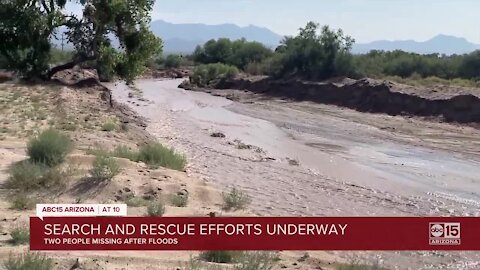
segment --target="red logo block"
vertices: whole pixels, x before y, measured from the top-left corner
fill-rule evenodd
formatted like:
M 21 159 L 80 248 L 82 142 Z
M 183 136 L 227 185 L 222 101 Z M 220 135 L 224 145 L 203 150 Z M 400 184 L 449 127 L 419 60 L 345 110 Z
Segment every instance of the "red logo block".
M 459 222 L 453 223 L 431 222 L 433 223 L 429 223 L 429 241 L 430 245 L 461 245 L 461 225 Z

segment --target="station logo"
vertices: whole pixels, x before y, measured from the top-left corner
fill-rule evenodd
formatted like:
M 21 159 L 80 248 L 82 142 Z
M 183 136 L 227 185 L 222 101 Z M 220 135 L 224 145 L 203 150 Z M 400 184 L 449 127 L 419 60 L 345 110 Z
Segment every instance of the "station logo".
M 430 245 L 461 245 L 461 240 L 460 238 L 461 234 L 461 227 L 460 223 L 448 223 L 436 222 L 434 223 L 429 223 L 429 241 Z

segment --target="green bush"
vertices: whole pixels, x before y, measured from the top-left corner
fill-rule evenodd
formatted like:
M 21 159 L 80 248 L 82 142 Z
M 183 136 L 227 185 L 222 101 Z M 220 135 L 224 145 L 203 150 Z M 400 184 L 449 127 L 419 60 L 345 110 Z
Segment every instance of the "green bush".
M 186 164 L 186 160 L 185 156 L 177 153 L 171 148 L 168 148 L 158 143 L 152 143 L 142 146 L 139 152 L 138 160 L 144 162 L 149 165 L 153 167 L 158 167 L 160 166 L 176 170 L 183 171 Z
M 133 161 L 138 161 L 138 159 L 139 153 L 135 151 L 132 150 L 126 146 L 122 145 L 118 146 L 117 146 L 112 153 L 113 156 L 121 158 L 125 158 L 130 160 Z
M 4 264 L 5 270 L 50 270 L 54 269 L 54 264 L 53 260 L 43 255 L 36 253 L 32 253 L 28 252 L 24 254 L 16 257 L 11 255 Z
M 19 227 L 12 230 L 12 232 L 10 234 L 11 238 L 9 242 L 10 244 L 15 245 L 23 245 L 28 244 L 30 239 L 30 235 L 29 228 L 27 227 Z
M 182 56 L 175 54 L 169 54 L 165 59 L 164 64 L 166 68 L 179 68 L 181 65 L 183 58 L 182 60 Z
M 50 168 L 42 163 L 34 163 L 29 160 L 25 160 L 16 163 L 9 169 L 10 175 L 6 182 L 6 187 L 12 189 L 16 189 L 22 192 L 44 188 L 49 189 L 56 189 L 65 187 L 66 178 L 69 177 L 71 172 L 57 167 Z
M 221 38 L 217 40 L 210 40 L 203 45 L 197 47 L 192 56 L 196 63 L 209 64 L 220 63 L 235 66 L 240 69 L 244 69 L 249 63 L 256 62 L 261 62 L 271 56 L 273 52 L 262 44 L 258 42 L 252 42 L 241 39 L 233 41 L 226 38 Z
M 11 209 L 20 210 L 30 210 L 34 208 L 36 203 L 36 201 L 31 198 L 24 192 L 20 192 L 15 194 L 10 198 L 10 207 Z
M 229 210 L 238 210 L 245 209 L 251 201 L 249 196 L 246 193 L 234 187 L 228 192 L 224 192 L 222 195 L 223 199 L 223 209 L 228 211 Z
M 200 87 L 205 87 L 214 85 L 217 82 L 223 79 L 233 78 L 238 74 L 238 70 L 236 67 L 218 63 L 215 64 L 200 65 L 194 68 L 193 74 L 190 78 L 191 83 Z
M 121 170 L 119 165 L 117 161 L 113 157 L 104 155 L 100 155 L 95 157 L 95 159 L 93 163 L 93 167 L 90 172 L 93 178 L 99 180 L 109 180 L 113 179 L 116 175 L 120 173 Z
M 102 126 L 102 131 L 110 132 L 111 131 L 115 130 L 117 125 L 113 121 L 109 121 L 105 123 Z
M 205 251 L 200 254 L 200 258 L 208 262 L 219 263 L 232 263 L 236 261 L 236 259 L 242 255 L 242 252 L 238 251 L 233 251 L 219 250 L 217 251 Z
M 47 129 L 41 133 L 35 138 L 29 141 L 27 148 L 27 152 L 33 162 L 38 163 L 43 163 L 49 166 L 55 166 L 63 162 L 68 153 L 73 149 L 73 144 L 68 136 L 56 130 L 52 129 Z
M 155 217 L 160 217 L 164 215 L 165 211 L 165 206 L 163 202 L 161 201 L 154 201 L 156 202 L 151 202 L 147 207 L 147 212 L 148 216 Z
M 178 207 L 186 207 L 188 203 L 188 199 L 189 199 L 188 193 L 184 194 L 172 194 L 171 198 L 170 199 L 173 206 Z
M 48 169 L 48 167 L 41 163 L 34 163 L 28 160 L 24 160 L 16 163 L 11 166 L 9 170 L 10 175 L 5 184 L 7 188 L 12 189 L 17 189 L 21 191 L 27 191 L 39 188 L 42 181 L 43 176 Z

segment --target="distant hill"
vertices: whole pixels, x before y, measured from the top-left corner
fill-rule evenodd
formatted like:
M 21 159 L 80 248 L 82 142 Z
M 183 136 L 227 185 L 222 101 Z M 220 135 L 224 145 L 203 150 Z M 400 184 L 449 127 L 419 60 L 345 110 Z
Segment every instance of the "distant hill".
M 276 47 L 284 36 L 275 33 L 268 29 L 252 25 L 246 27 L 242 27 L 232 24 L 211 25 L 201 24 L 176 24 L 167 22 L 160 20 L 151 22 L 151 28 L 152 32 L 161 37 L 165 43 L 164 51 L 169 52 L 192 52 L 196 46 L 202 44 L 211 39 L 225 38 L 234 39 L 232 40 L 243 38 L 250 41 L 258 41 L 270 47 Z
M 393 41 L 376 41 L 364 44 L 355 44 L 353 48 L 353 53 L 365 53 L 371 50 L 387 50 L 385 51 L 401 50 L 409 52 L 413 52 L 422 54 L 437 53 L 450 55 L 453 54 L 460 54 L 469 53 L 480 48 L 480 44 L 474 44 L 463 38 L 445 35 L 438 35 L 424 42 L 418 42 L 413 40 Z
M 176 24 L 158 20 L 151 22 L 151 29 L 153 33 L 162 38 L 164 42 L 164 52 L 169 53 L 189 53 L 193 51 L 197 45 L 201 45 L 210 39 L 227 38 L 235 40 L 236 39 L 244 38 L 250 41 L 257 41 L 262 43 L 269 47 L 275 48 L 284 37 L 266 28 L 251 25 L 246 27 L 242 27 L 232 24 L 209 25 L 203 24 Z M 463 38 L 445 35 L 437 35 L 431 39 L 421 42 L 410 40 L 391 41 L 383 40 L 362 44 L 355 44 L 353 47 L 353 53 L 365 53 L 371 50 L 384 50 L 388 51 L 399 50 L 423 54 L 436 53 L 451 55 L 469 53 L 480 48 L 480 44 L 475 44 Z M 60 48 L 61 41 L 53 40 L 57 48 Z M 64 49 L 72 49 L 72 45 L 67 43 Z M 115 40 L 113 44 L 118 44 Z

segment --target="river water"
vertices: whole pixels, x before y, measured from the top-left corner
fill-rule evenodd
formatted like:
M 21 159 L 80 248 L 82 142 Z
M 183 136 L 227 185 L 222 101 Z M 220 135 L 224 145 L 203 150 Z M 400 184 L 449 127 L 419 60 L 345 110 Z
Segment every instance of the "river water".
M 130 106 L 139 114 L 149 119 L 147 130 L 158 138 L 160 142 L 174 147 L 187 155 L 189 163 L 187 170 L 189 174 L 223 188 L 235 186 L 245 190 L 252 198 L 252 210 L 259 215 L 316 216 L 420 215 L 443 216 L 447 215 L 480 216 L 480 135 L 477 130 L 442 124 L 432 124 L 418 120 L 378 115 L 365 114 L 341 108 L 304 102 L 291 102 L 260 97 L 254 97 L 238 102 L 201 92 L 186 91 L 177 87 L 183 80 L 161 80 L 145 79 L 136 82 L 136 88 L 141 89 L 141 98 L 131 98 L 128 94 L 134 91 L 122 83 L 108 85 L 112 90 L 115 99 Z M 402 264 L 414 267 L 432 265 L 439 262 L 447 266 L 460 261 L 476 265 L 478 254 L 459 254 L 426 258 L 422 255 L 414 257 L 405 254 L 387 255 L 392 264 Z M 215 138 L 209 135 L 215 132 L 222 132 L 226 138 Z

